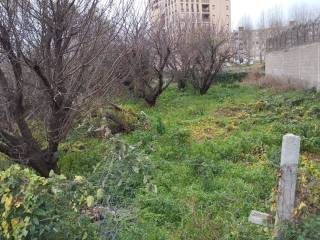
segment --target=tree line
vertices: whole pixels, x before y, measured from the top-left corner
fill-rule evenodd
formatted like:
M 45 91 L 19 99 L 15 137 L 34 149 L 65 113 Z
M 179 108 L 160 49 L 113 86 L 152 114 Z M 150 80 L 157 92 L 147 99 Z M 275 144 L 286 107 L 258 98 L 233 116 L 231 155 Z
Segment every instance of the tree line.
M 136 97 L 144 99 L 148 105 L 154 106 L 161 93 L 175 80 L 178 84 L 179 89 L 183 90 L 188 82 L 201 94 L 205 94 L 213 83 L 224 65 L 233 57 L 235 51 L 231 42 L 231 37 L 228 30 L 218 26 L 197 26 L 190 20 L 181 20 L 172 27 L 160 19 L 150 22 L 150 12 L 148 7 L 142 12 L 136 12 L 134 1 L 116 0 L 9 0 L 0 2 L 0 128 L 0 151 L 15 162 L 31 167 L 44 177 L 48 177 L 51 170 L 58 172 L 59 146 L 83 111 L 97 99 L 103 97 L 112 100 L 114 88 L 125 88 Z M 33 126 L 35 122 L 42 127 L 45 134 L 45 143 L 39 141 Z

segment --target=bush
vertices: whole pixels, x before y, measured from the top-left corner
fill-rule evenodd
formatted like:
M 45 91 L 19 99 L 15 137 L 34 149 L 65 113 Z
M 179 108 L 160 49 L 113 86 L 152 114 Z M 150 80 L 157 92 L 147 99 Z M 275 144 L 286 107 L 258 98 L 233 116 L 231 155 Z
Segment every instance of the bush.
M 77 130 L 70 133 L 69 137 L 79 137 L 80 133 L 82 138 L 84 133 L 87 137 L 101 138 L 108 138 L 111 134 L 124 133 L 128 133 L 138 128 L 147 127 L 148 123 L 145 114 L 141 113 L 137 115 L 132 109 L 119 106 L 115 105 L 111 105 L 104 108 L 100 108 L 92 110 L 89 114 L 85 115 L 80 121 L 79 119 Z
M 106 121 L 108 126 L 113 134 L 118 133 L 124 132 L 127 133 L 132 131 L 137 128 L 137 127 L 139 123 L 139 116 L 129 109 L 128 110 L 124 109 L 120 108 L 122 109 L 109 108 L 104 114 L 104 118 Z
M 48 179 L 40 177 L 29 169 L 23 169 L 19 166 L 13 165 L 5 171 L 0 172 L 0 196 L 2 196 L 0 206 L 1 218 L 0 239 L 44 239 L 48 240 L 53 239 L 98 239 L 96 228 L 91 222 L 89 216 L 85 214 L 81 214 L 81 208 L 83 207 L 90 188 L 84 179 L 78 177 L 73 181 L 68 180 L 62 175 L 58 176 L 54 175 Z
M 137 219 L 135 206 L 135 198 L 139 192 L 157 193 L 157 186 L 153 184 L 151 176 L 153 166 L 146 156 L 139 150 L 140 144 L 132 145 L 126 144 L 117 138 L 113 138 L 108 141 L 110 148 L 105 157 L 95 167 L 88 178 L 93 185 L 99 188 L 96 192 L 94 199 L 88 198 L 89 205 L 95 204 L 96 208 L 100 211 L 101 216 L 98 222 L 99 230 L 102 239 L 123 239 L 119 236 L 126 233 L 126 229 L 134 225 Z
M 114 138 L 109 141 L 111 148 L 105 158 L 97 164 L 90 178 L 91 182 L 103 189 L 105 196 L 102 200 L 102 204 L 105 205 L 115 207 L 127 207 L 140 189 L 145 187 L 150 190 L 154 190 L 156 188 L 150 181 L 150 177 L 152 169 L 152 165 L 146 156 L 140 152 L 137 145 L 128 145 L 116 138 Z
M 233 72 L 223 72 L 217 75 L 217 80 L 215 80 L 219 83 L 226 84 L 231 84 L 235 83 L 240 82 L 247 76 L 247 73 L 241 72 L 231 73 Z
M 0 239 L 10 240 L 15 239 L 71 239 L 113 239 L 119 236 L 125 226 L 129 226 L 136 217 L 133 210 L 134 198 L 138 192 L 157 193 L 157 186 L 152 183 L 151 173 L 152 165 L 145 155 L 139 151 L 139 144 L 134 146 L 125 144 L 115 137 L 107 141 L 110 146 L 104 158 L 87 173 L 87 178 L 75 175 L 74 180 L 69 180 L 63 175 L 56 175 L 52 172 L 49 179 L 40 177 L 29 169 L 24 169 L 17 165 L 13 165 L 5 171 L 0 172 L 0 194 L 1 198 L 0 209 L 1 215 Z

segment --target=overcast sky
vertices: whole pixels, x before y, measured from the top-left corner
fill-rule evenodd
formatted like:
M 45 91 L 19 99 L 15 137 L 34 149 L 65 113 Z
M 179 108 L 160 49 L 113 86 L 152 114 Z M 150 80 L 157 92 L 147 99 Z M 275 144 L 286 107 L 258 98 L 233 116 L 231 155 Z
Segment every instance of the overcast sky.
M 298 4 L 307 4 L 307 5 L 320 7 L 320 0 L 231 0 L 232 10 L 232 22 L 233 28 L 236 28 L 239 22 L 240 18 L 244 15 L 249 15 L 255 23 L 257 20 L 262 10 L 265 9 L 271 8 L 275 6 L 281 6 L 285 13 L 292 6 Z

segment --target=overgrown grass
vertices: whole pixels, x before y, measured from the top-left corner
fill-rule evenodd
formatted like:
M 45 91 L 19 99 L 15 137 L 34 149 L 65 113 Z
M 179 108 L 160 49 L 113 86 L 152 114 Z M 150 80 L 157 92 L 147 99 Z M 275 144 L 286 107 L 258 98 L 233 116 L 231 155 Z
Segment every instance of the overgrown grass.
M 126 101 L 123 105 L 138 112 L 144 111 L 152 124 L 149 129 L 141 129 L 122 136 L 122 140 L 130 144 L 138 144 L 140 151 L 148 156 L 153 166 L 149 177 L 156 188 L 152 191 L 147 191 L 144 187 L 135 191 L 134 206 L 136 217 L 134 221 L 125 222 L 120 231 L 120 239 L 268 239 L 271 233 L 262 227 L 249 224 L 247 218 L 252 209 L 269 212 L 274 208 L 274 189 L 277 184 L 277 176 L 280 156 L 281 137 L 288 132 L 300 135 L 302 139 L 302 150 L 304 161 L 312 165 L 309 182 L 316 180 L 320 171 L 319 166 L 320 142 L 320 95 L 313 92 L 290 92 L 280 93 L 272 90 L 234 84 L 214 86 L 205 96 L 197 96 L 191 89 L 182 93 L 171 87 L 161 96 L 156 107 L 150 109 L 142 102 Z M 66 173 L 90 175 L 91 165 L 95 164 L 105 149 L 103 140 L 84 138 L 76 141 L 86 142 L 87 147 L 75 153 L 71 151 L 62 153 L 61 165 L 62 171 Z M 298 202 L 312 202 L 312 208 L 297 209 L 297 216 L 308 216 L 308 212 L 319 214 L 320 199 L 314 195 L 301 198 Z M 309 188 L 308 184 L 300 187 Z

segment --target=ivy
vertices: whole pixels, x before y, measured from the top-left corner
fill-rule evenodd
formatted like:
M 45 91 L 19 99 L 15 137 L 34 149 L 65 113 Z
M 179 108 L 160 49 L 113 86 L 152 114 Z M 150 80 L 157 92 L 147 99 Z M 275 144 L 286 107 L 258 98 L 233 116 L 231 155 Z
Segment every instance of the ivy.
M 96 235 L 95 226 L 91 224 L 89 216 L 80 213 L 81 208 L 83 207 L 86 199 L 90 192 L 91 185 L 84 179 L 78 176 L 73 180 L 68 180 L 62 175 L 51 174 L 51 178 L 47 179 L 37 176 L 31 169 L 24 169 L 17 165 L 13 165 L 5 171 L 0 172 L 0 197 L 1 195 L 0 210 L 1 214 L 0 239 L 10 240 L 35 239 L 95 239 Z

